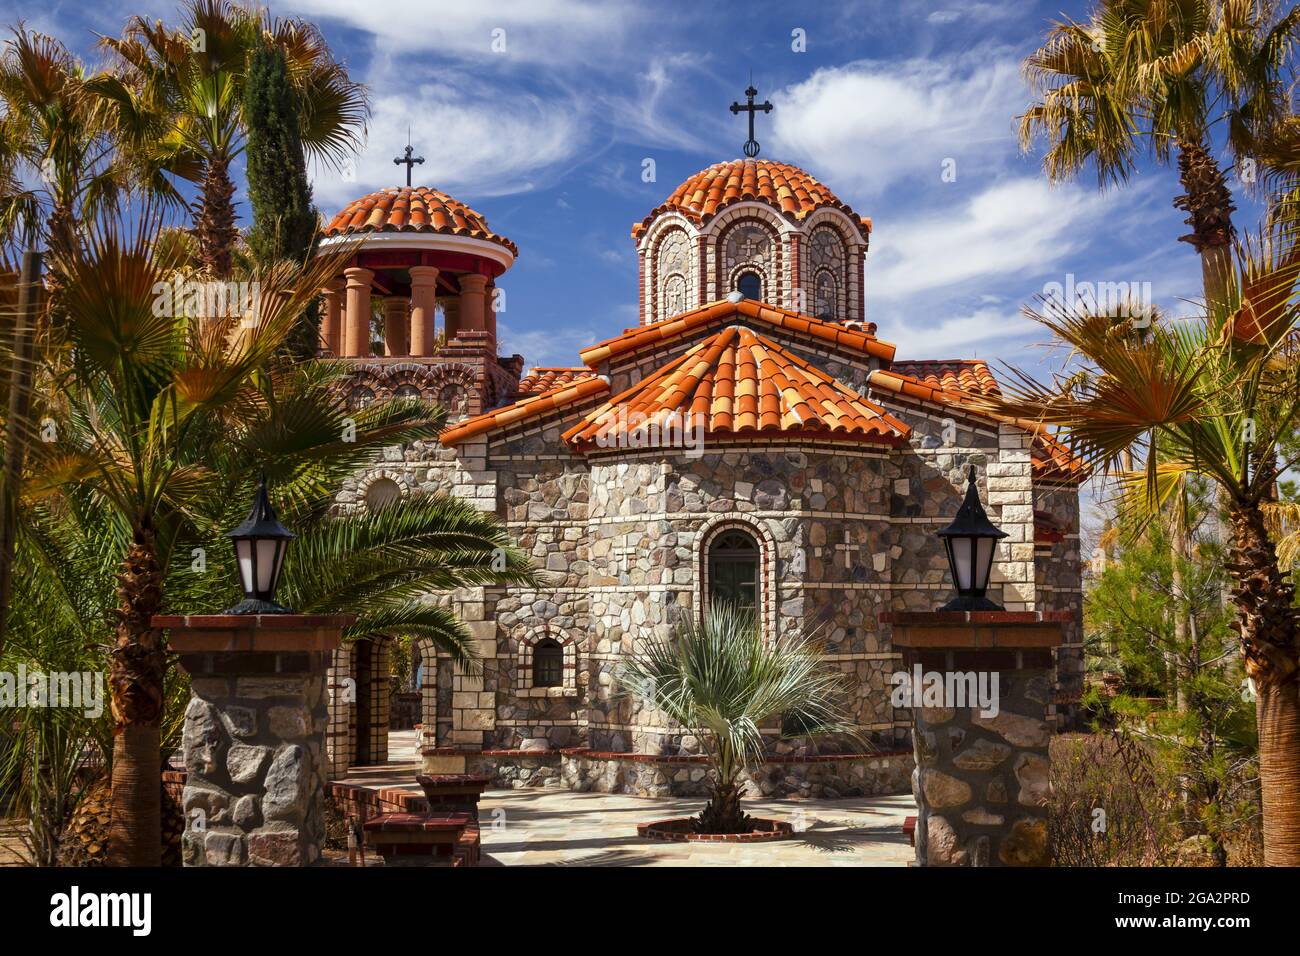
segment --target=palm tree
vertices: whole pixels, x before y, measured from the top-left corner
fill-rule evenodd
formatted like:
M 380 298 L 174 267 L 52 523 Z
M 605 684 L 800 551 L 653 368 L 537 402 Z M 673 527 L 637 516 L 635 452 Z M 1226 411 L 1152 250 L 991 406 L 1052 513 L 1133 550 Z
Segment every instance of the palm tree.
M 237 329 L 234 318 L 188 316 L 183 302 L 159 309 L 159 289 L 172 286 L 180 264 L 159 253 L 157 217 L 147 209 L 137 219 L 96 222 L 80 249 L 62 263 L 64 318 L 75 364 L 57 395 L 46 396 L 43 412 L 58 423 L 57 439 L 33 446 L 25 492 L 32 498 L 56 497 L 116 513 L 119 562 L 115 629 L 108 673 L 116 727 L 113 766 L 114 829 L 123 862 L 157 865 L 157 835 L 159 736 L 167 658 L 163 636 L 149 623 L 164 605 L 165 568 L 187 527 L 201 521 L 203 503 L 222 487 L 212 468 L 218 450 L 241 448 L 238 436 L 256 408 L 265 404 L 265 369 L 304 307 L 338 263 L 323 256 L 300 268 L 284 262 L 252 278 L 254 294 Z M 428 416 L 417 408 L 384 406 L 355 413 L 357 440 L 346 458 L 372 453 L 377 446 L 433 436 Z M 349 445 L 342 430 L 330 437 L 333 447 Z
M 314 25 L 298 20 L 269 21 L 258 11 L 227 0 L 188 0 L 180 29 L 169 29 L 162 22 L 133 17 L 120 38 L 103 38 L 100 42 L 116 56 L 118 77 L 116 84 L 105 84 L 103 93 L 120 106 L 127 142 L 145 174 L 160 190 L 167 188 L 157 181 L 164 171 L 199 183 L 199 199 L 193 210 L 193 230 L 198 243 L 198 264 L 220 279 L 231 274 L 233 250 L 238 238 L 230 166 L 243 150 L 246 140 L 245 89 L 251 57 L 266 39 L 285 53 L 299 108 L 301 141 L 309 159 L 340 165 L 354 151 L 365 130 L 368 113 L 365 88 L 350 79 Z
M 1027 151 L 1041 135 L 1049 145 L 1042 164 L 1053 182 L 1070 180 L 1091 162 L 1101 185 L 1124 183 L 1133 173 L 1143 148 L 1163 164 L 1175 155 L 1184 192 L 1173 203 L 1188 213 L 1192 232 L 1180 239 L 1191 243 L 1201 257 L 1206 297 L 1221 298 L 1230 271 L 1234 205 L 1228 183 L 1211 150 L 1217 126 L 1235 159 L 1252 159 L 1258 139 L 1288 111 L 1288 73 L 1300 34 L 1300 7 L 1279 16 L 1275 0 L 1101 0 L 1086 23 L 1067 20 L 1055 23 L 1042 47 L 1028 57 L 1023 68 L 1037 101 L 1020 117 L 1020 139 Z
M 1047 384 L 1020 373 L 1004 396 L 976 400 L 993 413 L 1060 427 L 1077 455 L 1102 474 L 1121 472 L 1124 451 L 1135 447 L 1145 451 L 1144 509 L 1152 517 L 1183 488 L 1183 478 L 1192 472 L 1217 483 L 1229 514 L 1230 564 L 1244 665 L 1256 691 L 1266 864 L 1300 866 L 1300 646 L 1293 586 L 1280 566 L 1267 523 L 1277 477 L 1297 463 L 1279 458 L 1300 417 L 1300 340 L 1294 326 L 1300 314 L 1300 242 L 1294 231 L 1276 227 L 1235 248 L 1235 270 L 1228 275 L 1223 301 L 1211 300 L 1203 316 L 1189 322 L 1158 319 L 1143 337 L 1134 336 L 1127 316 L 1089 314 L 1085 310 L 1049 306 L 1044 312 L 1025 310 L 1071 348 L 1080 367 Z
M 59 40 L 17 26 L 0 54 L 0 187 L 0 235 L 34 248 L 44 242 L 55 256 L 68 256 L 74 243 L 79 222 L 113 203 L 125 184 L 125 171 L 113 151 L 111 116 L 96 90 L 104 75 L 88 73 Z
M 858 735 L 846 707 L 848 681 L 844 674 L 826 667 L 812 641 L 794 631 L 773 639 L 765 639 L 753 615 L 726 605 L 713 605 L 699 625 L 687 620 L 676 627 L 670 640 L 654 642 L 620 668 L 616 678 L 630 696 L 661 712 L 700 739 L 712 774 L 710 800 L 693 824 L 700 833 L 740 833 L 754 829 L 740 804 L 744 783 L 741 774 L 761 763 L 766 751 L 760 726 L 771 718 L 782 718 L 782 734 L 801 737 L 839 734 L 854 738 Z

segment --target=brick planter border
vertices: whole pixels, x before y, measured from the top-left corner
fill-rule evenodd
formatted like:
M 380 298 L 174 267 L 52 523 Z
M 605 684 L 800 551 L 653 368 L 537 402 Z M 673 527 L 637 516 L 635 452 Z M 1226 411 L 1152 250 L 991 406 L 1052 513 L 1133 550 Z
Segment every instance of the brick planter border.
M 794 831 L 790 823 L 765 818 L 752 818 L 756 829 L 748 833 L 730 834 L 705 834 L 692 832 L 693 816 L 663 820 L 638 825 L 637 832 L 640 838 L 668 842 L 739 843 L 771 842 L 791 837 Z

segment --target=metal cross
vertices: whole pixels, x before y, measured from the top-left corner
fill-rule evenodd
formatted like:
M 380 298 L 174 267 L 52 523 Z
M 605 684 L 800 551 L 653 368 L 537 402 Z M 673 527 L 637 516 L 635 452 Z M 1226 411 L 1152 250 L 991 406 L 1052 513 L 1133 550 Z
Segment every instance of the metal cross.
M 404 158 L 400 157 L 392 159 L 395 165 L 406 165 L 406 187 L 412 186 L 411 178 L 413 165 L 422 164 L 426 161 L 423 157 L 412 157 L 413 147 L 409 144 L 405 147 L 404 154 Z
M 733 102 L 730 107 L 730 111 L 734 114 L 738 114 L 743 111 L 748 113 L 749 136 L 743 147 L 744 154 L 750 158 L 756 157 L 760 150 L 760 146 L 754 137 L 754 125 L 755 113 L 760 111 L 765 113 L 772 112 L 773 106 L 768 100 L 760 104 L 755 104 L 754 99 L 758 92 L 751 82 L 745 92 L 747 99 L 747 105 L 742 105 L 738 102 Z

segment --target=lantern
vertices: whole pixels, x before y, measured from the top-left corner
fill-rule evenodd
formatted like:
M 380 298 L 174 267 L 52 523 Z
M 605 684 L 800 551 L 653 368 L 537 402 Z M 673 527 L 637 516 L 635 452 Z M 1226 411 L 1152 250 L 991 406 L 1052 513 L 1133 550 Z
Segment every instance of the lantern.
M 260 479 L 252 509 L 244 522 L 225 536 L 233 541 L 244 600 L 224 613 L 231 614 L 278 614 L 293 613 L 274 600 L 289 542 L 295 536 L 280 523 L 268 499 L 264 473 Z
M 969 471 L 969 482 L 965 498 L 952 523 L 938 533 L 944 543 L 958 596 L 940 610 L 1003 610 L 1000 606 L 988 599 L 986 593 L 997 541 L 1008 535 L 990 522 L 981 503 L 976 483 L 976 473 L 973 465 Z

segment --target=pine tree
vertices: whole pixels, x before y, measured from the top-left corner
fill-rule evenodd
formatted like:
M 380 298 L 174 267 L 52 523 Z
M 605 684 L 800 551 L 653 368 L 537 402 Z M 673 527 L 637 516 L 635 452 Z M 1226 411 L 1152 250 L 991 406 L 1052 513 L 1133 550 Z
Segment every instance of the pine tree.
M 300 134 L 299 107 L 289 77 L 285 55 L 281 49 L 263 42 L 255 49 L 250 59 L 244 107 L 248 129 L 247 158 L 247 181 L 254 222 L 246 239 L 254 260 L 263 267 L 281 257 L 301 261 L 314 252 L 319 216 L 312 202 L 312 191 L 307 179 L 305 158 Z M 313 301 L 286 345 L 296 357 L 313 357 L 318 346 L 320 317 L 318 304 Z

